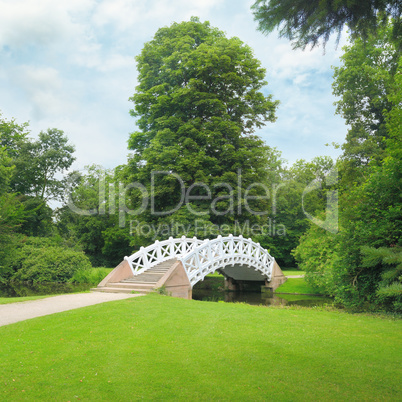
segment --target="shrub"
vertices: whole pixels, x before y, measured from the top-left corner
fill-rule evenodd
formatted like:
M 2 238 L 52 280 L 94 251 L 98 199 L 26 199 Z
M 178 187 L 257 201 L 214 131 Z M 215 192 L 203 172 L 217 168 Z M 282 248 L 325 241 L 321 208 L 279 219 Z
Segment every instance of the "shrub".
M 75 272 L 79 270 L 88 270 L 92 267 L 89 260 L 84 253 L 56 246 L 44 247 L 38 248 L 30 245 L 26 245 L 19 250 L 19 255 L 15 263 L 16 272 L 11 279 L 17 281 L 42 282 L 65 282 L 72 278 Z
M 77 270 L 69 281 L 69 282 L 74 283 L 86 284 L 97 285 L 111 272 L 112 268 L 96 267 L 89 270 L 85 269 L 86 270 Z
M 305 277 L 306 282 L 322 294 L 333 296 L 336 291 L 336 275 L 339 268 L 339 256 L 338 252 L 339 246 L 337 236 L 315 225 L 311 225 L 308 231 L 301 237 L 300 242 L 296 249 L 292 251 L 300 269 L 306 272 Z

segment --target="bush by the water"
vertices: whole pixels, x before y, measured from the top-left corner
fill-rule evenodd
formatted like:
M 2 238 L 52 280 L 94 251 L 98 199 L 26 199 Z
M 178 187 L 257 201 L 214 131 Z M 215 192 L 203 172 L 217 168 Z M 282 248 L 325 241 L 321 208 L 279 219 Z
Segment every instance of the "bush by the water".
M 46 282 L 65 282 L 72 278 L 75 272 L 79 270 L 82 271 L 89 270 L 91 266 L 90 262 L 83 252 L 76 251 L 57 246 L 42 247 L 38 248 L 33 245 L 26 245 L 20 249 L 18 258 L 16 259 L 14 268 L 16 272 L 13 275 L 11 279 L 15 281 Z

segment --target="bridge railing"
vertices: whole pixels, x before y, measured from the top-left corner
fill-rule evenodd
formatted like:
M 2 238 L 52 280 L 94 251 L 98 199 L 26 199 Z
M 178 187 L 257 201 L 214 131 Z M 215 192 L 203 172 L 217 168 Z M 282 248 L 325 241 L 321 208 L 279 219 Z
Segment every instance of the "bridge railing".
M 211 240 L 204 240 L 202 244 L 179 258 L 181 261 L 192 286 L 200 280 L 203 280 L 206 275 L 213 272 L 219 268 L 234 264 L 245 265 L 251 267 L 265 275 L 269 282 L 271 279 L 272 271 L 275 260 L 259 243 L 256 243 L 249 238 L 247 239 L 242 236 L 237 236 L 230 235 L 227 237 L 218 236 L 218 238 Z
M 202 244 L 204 242 L 195 237 L 191 238 L 187 238 L 184 236 L 180 238 L 175 238 L 171 237 L 167 240 L 161 241 L 156 241 L 152 245 L 145 247 L 141 247 L 139 251 L 128 257 L 123 257 L 129 264 L 132 270 L 134 276 L 138 275 L 161 262 L 177 257 L 188 254 L 190 252 L 196 247 Z

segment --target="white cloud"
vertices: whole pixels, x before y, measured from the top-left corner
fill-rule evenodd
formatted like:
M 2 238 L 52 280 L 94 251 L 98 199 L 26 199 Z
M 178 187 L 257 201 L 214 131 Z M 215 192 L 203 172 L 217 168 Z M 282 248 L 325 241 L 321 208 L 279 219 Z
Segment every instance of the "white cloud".
M 160 27 L 165 25 L 167 21 L 180 21 L 184 19 L 188 19 L 194 15 L 202 17 L 207 16 L 210 11 L 224 2 L 224 0 L 156 0 L 152 1 L 130 0 L 115 0 L 112 2 L 105 1 L 99 3 L 93 17 L 93 21 L 96 25 L 101 26 L 112 24 L 116 30 L 129 32 L 139 28 L 139 34 L 144 31 L 149 34 L 153 34 L 156 27 Z
M 159 28 L 197 16 L 233 36 L 237 36 L 253 48 L 256 56 L 267 70 L 268 91 L 281 101 L 277 122 L 268 125 L 258 133 L 271 145 L 278 147 L 287 159 L 320 155 L 327 150 L 322 148 L 324 143 L 333 141 L 342 142 L 346 129 L 334 115 L 333 98 L 331 94 L 331 64 L 336 64 L 340 53 L 329 43 L 325 57 L 321 48 L 311 51 L 293 51 L 289 42 L 278 38 L 276 32 L 267 37 L 258 32 L 249 7 L 255 0 L 149 0 L 0 0 L 0 109 L 21 121 L 30 120 L 34 133 L 52 126 L 64 130 L 76 146 L 79 166 L 96 163 L 111 167 L 126 162 L 128 134 L 135 129 L 135 121 L 129 114 L 130 104 L 127 99 L 134 93 L 136 82 L 135 55 L 139 54 L 145 42 L 150 40 Z
M 12 82 L 17 85 L 25 92 L 27 100 L 32 110 L 33 116 L 38 119 L 48 116 L 60 115 L 60 114 L 73 112 L 74 108 L 72 104 L 65 96 L 64 83 L 62 78 L 57 70 L 51 67 L 35 68 L 31 66 L 24 65 L 18 67 L 12 72 L 10 77 Z
M 1 3 L 0 24 L 0 46 L 19 47 L 30 45 L 48 46 L 59 41 L 61 38 L 67 38 L 77 30 L 77 25 L 71 18 L 70 13 L 72 6 L 68 6 L 69 2 L 46 0 L 37 0 L 33 1 L 29 0 L 3 0 Z M 74 3 L 79 5 L 79 2 Z

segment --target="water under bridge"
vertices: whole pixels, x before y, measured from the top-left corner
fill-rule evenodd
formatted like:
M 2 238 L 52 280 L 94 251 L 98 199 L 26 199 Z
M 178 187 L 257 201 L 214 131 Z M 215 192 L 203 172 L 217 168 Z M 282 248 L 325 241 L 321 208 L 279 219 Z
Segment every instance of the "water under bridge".
M 240 236 L 230 235 L 226 237 L 219 236 L 215 239 L 201 240 L 195 237 L 191 238 L 172 238 L 162 241 L 156 241 L 148 247 L 142 247 L 139 251 L 124 259 L 94 290 L 109 292 L 134 292 L 146 293 L 162 287 L 167 293 L 173 296 L 191 299 L 193 286 L 204 279 L 206 275 L 217 271 L 225 277 L 225 288 L 229 290 L 236 290 L 241 289 L 244 283 L 255 282 L 261 282 L 264 288 L 274 290 L 281 284 L 287 280 L 275 260 L 260 244 Z

